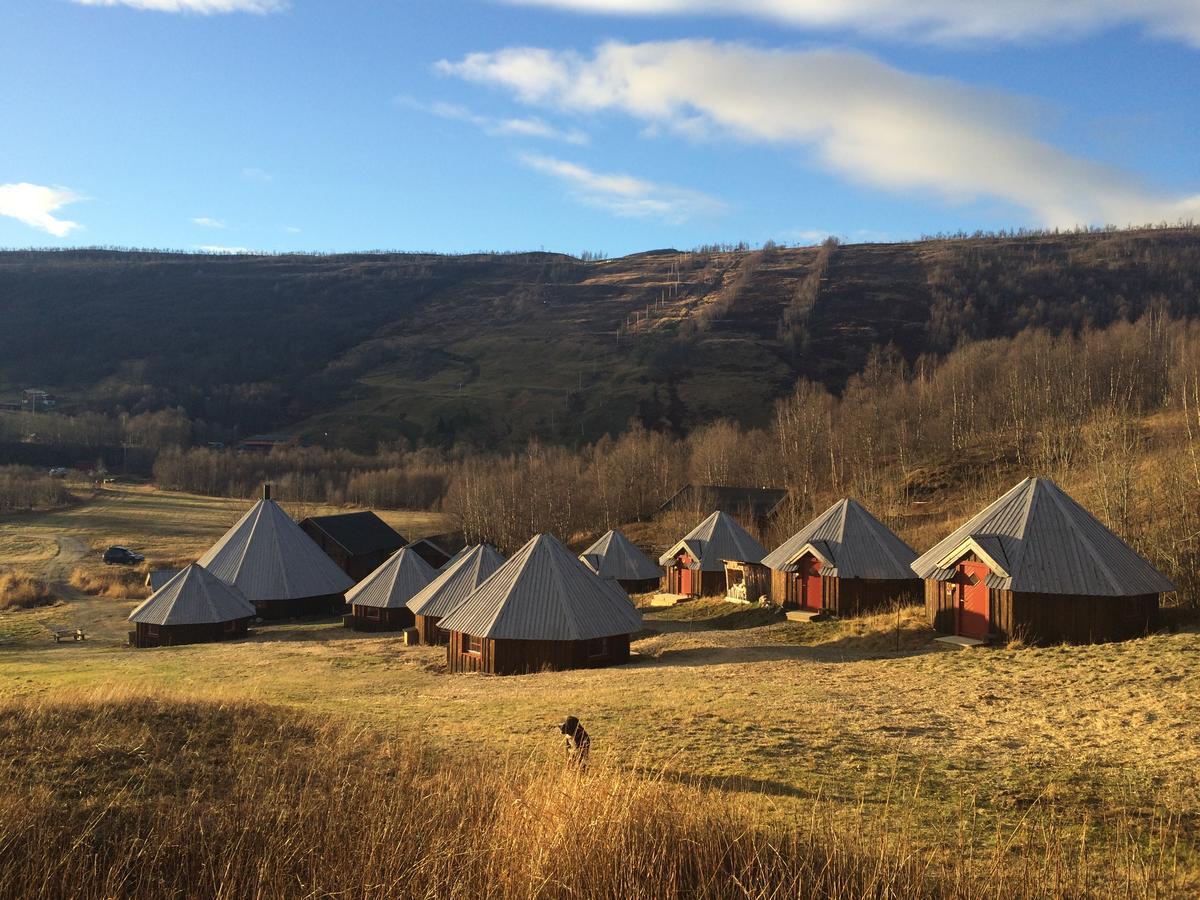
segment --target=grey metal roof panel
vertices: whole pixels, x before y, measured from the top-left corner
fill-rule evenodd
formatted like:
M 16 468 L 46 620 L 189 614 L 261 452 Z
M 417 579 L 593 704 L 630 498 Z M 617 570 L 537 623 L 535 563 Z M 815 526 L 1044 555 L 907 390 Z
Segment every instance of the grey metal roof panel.
M 147 577 L 147 584 L 151 589 L 152 593 L 158 590 L 178 574 L 182 570 L 177 568 L 159 569 L 151 570 Z
M 663 569 L 652 560 L 619 531 L 610 530 L 595 542 L 580 555 L 580 559 L 594 572 L 602 577 L 620 580 L 647 580 L 663 577 Z
M 855 500 L 847 498 L 837 502 L 815 518 L 789 539 L 763 558 L 763 565 L 782 571 L 793 571 L 804 548 L 809 544 L 825 547 L 835 566 L 822 572 L 835 577 L 883 580 L 913 579 L 911 564 L 917 557 L 917 553 Z
M 988 583 L 992 588 L 1019 592 L 1095 596 L 1132 596 L 1173 591 L 1176 586 L 1049 479 L 1028 477 L 917 559 L 911 567 L 920 577 L 941 580 L 953 578 L 954 568 L 939 565 L 970 537 L 986 549 L 999 545 L 1007 560 L 1009 578 L 989 576 Z
M 346 603 L 354 605 L 394 609 L 404 608 L 412 597 L 429 584 L 436 576 L 436 571 L 411 549 L 402 548 L 396 552 L 358 584 L 345 594 Z
M 540 534 L 533 538 L 439 624 L 442 629 L 495 639 L 562 641 L 588 640 L 636 632 L 642 628 L 642 616 L 622 589 L 612 581 L 600 577 L 589 569 L 556 538 L 548 534 Z
M 182 570 L 131 612 L 128 619 L 137 623 L 160 625 L 214 624 L 252 617 L 256 614 L 255 608 L 237 588 L 225 583 L 198 564 L 192 564 Z
M 490 545 L 482 544 L 464 549 L 453 562 L 446 565 L 426 587 L 416 593 L 406 604 L 415 615 L 434 617 L 445 617 L 458 606 L 479 586 L 504 564 L 505 558 Z
M 726 513 L 718 510 L 706 518 L 659 559 L 661 565 L 668 566 L 677 553 L 686 549 L 692 555 L 699 558 L 699 570 L 715 572 L 724 571 L 724 560 L 760 563 L 767 552 L 736 520 Z
M 213 574 L 228 584 L 236 585 L 251 602 L 296 599 L 341 594 L 353 586 L 353 582 L 283 510 L 275 501 L 263 499 L 257 502 L 198 562 Z

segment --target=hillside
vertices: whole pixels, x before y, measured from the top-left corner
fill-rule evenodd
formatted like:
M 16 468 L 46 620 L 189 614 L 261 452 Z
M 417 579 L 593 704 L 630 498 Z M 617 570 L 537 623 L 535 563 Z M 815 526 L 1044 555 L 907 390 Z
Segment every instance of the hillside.
M 933 241 L 720 252 L 660 250 L 612 260 L 586 261 L 558 254 L 464 255 L 217 256 L 97 250 L 0 252 L 0 399 L 14 400 L 23 387 L 49 388 L 69 399 L 64 409 L 137 412 L 181 406 L 215 438 L 271 429 L 296 430 L 313 441 L 370 451 L 381 439 L 510 446 L 534 435 L 568 443 L 621 429 L 631 418 L 678 431 L 726 415 L 752 426 L 767 420 L 773 401 L 804 376 L 838 391 L 877 346 L 894 345 L 906 359 L 950 350 L 964 340 L 1011 335 L 1028 326 L 1068 329 L 1136 318 L 1151 309 L 1186 318 L 1200 314 L 1200 228 Z

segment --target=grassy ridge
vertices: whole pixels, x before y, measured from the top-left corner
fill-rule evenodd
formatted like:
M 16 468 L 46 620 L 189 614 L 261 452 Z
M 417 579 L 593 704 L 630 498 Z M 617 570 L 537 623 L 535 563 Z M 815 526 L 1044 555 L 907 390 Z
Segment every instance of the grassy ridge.
M 1014 831 L 994 834 L 975 832 L 968 818 L 933 851 L 913 850 L 914 826 L 900 794 L 845 821 L 815 800 L 786 824 L 767 815 L 759 798 L 734 797 L 700 786 L 675 784 L 631 761 L 577 772 L 550 755 L 438 754 L 411 740 L 396 740 L 259 705 L 202 703 L 167 697 L 112 692 L 49 702 L 6 704 L 0 717 L 0 777 L 9 788 L 0 797 L 0 896 L 147 897 L 655 897 L 951 897 L 1147 896 L 1178 889 L 1167 830 L 1159 829 L 1158 855 L 1142 856 L 1133 847 L 1105 873 L 1046 810 L 1033 810 Z M 1042 848 L 1010 853 L 1036 836 Z

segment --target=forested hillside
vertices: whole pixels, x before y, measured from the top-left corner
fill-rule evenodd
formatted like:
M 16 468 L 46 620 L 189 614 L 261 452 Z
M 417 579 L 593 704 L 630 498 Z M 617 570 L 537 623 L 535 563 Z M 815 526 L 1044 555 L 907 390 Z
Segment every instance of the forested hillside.
M 1059 331 L 1136 319 L 1149 311 L 1180 318 L 1200 314 L 1200 228 L 1125 232 L 941 239 L 905 244 L 650 252 L 613 260 L 588 260 L 548 253 L 448 256 L 397 254 L 322 256 L 221 256 L 99 250 L 0 252 L 0 399 L 17 400 L 22 388 L 46 388 L 64 396 L 64 411 L 136 416 L 158 412 L 155 429 L 175 432 L 180 421 L 192 420 L 195 439 L 224 440 L 263 430 L 297 431 L 313 442 L 365 451 L 397 438 L 434 445 L 521 446 L 530 436 L 572 445 L 623 429 L 632 418 L 653 429 L 679 433 L 724 416 L 754 427 L 770 421 L 774 403 L 804 377 L 839 393 L 877 347 L 889 345 L 910 365 L 926 354 L 943 355 L 964 341 L 1015 334 L 1030 326 Z

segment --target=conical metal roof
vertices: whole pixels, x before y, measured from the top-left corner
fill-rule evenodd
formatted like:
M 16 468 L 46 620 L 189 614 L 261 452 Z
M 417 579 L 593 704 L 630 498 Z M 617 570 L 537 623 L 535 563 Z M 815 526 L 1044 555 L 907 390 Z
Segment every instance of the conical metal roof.
M 911 563 L 918 557 L 915 552 L 854 499 L 843 499 L 834 504 L 764 558 L 763 564 L 775 570 L 790 572 L 798 571 L 800 558 L 810 551 L 822 561 L 822 574 L 840 578 L 856 578 L 886 580 L 914 579 Z
M 728 560 L 753 563 L 759 563 L 767 553 L 766 549 L 732 517 L 721 511 L 715 511 L 659 559 L 661 565 L 668 566 L 678 553 L 685 550 L 697 561 L 691 568 L 711 572 L 724 571 L 723 561 Z
M 633 633 L 642 628 L 641 615 L 618 585 L 593 573 L 558 539 L 548 534 L 539 534 L 533 538 L 439 624 L 440 629 L 496 639 L 559 641 L 580 641 Z
M 346 593 L 345 600 L 348 604 L 371 607 L 395 609 L 404 608 L 411 598 L 430 583 L 436 575 L 435 570 L 412 550 L 401 548 L 362 581 Z
M 252 617 L 256 614 L 255 608 L 237 588 L 226 584 L 198 564 L 192 564 L 179 572 L 131 613 L 127 619 L 139 623 L 168 626 L 175 625 L 214 624 Z
M 481 584 L 505 563 L 504 557 L 490 545 L 481 544 L 463 549 L 453 562 L 447 564 L 426 587 L 413 596 L 408 602 L 408 608 L 416 615 L 439 617 L 447 615 L 459 605 Z
M 589 547 L 580 555 L 580 559 L 595 573 L 602 577 L 620 580 L 649 580 L 663 577 L 663 569 L 647 556 L 618 530 L 610 530 Z
M 264 499 L 257 502 L 198 562 L 225 583 L 236 585 L 251 602 L 297 599 L 342 594 L 354 583 L 289 516 L 272 500 Z
M 947 580 L 954 578 L 956 562 L 971 551 L 989 565 L 988 587 L 1016 592 L 1100 596 L 1133 596 L 1173 591 L 1176 586 L 1048 478 L 1027 478 L 916 560 L 911 567 L 922 579 Z

